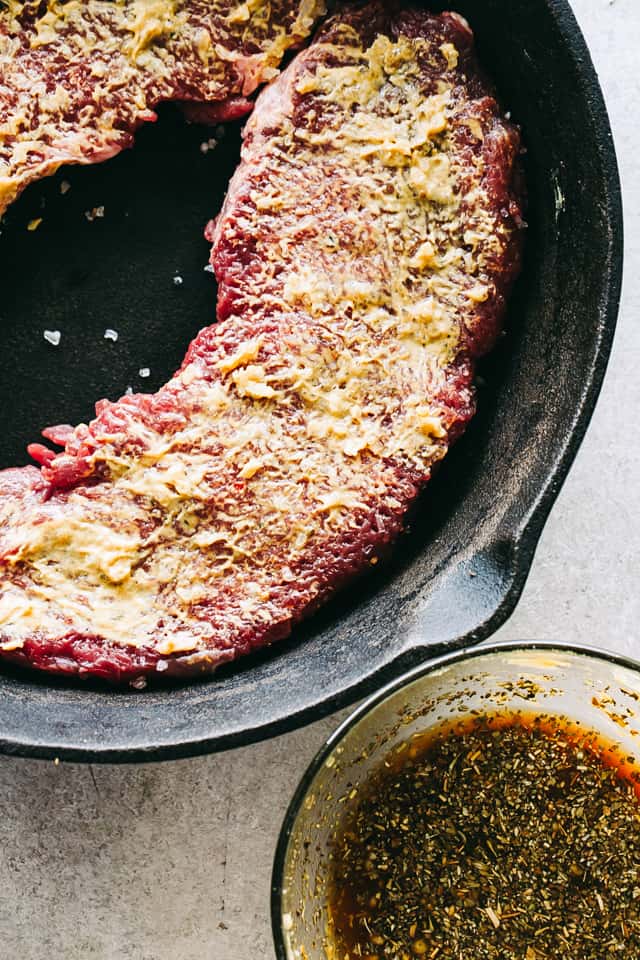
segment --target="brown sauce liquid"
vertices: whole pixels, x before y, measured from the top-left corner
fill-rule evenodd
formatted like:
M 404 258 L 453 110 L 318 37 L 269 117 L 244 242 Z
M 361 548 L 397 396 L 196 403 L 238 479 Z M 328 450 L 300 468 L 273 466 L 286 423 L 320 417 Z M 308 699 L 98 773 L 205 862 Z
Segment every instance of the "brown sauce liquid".
M 355 796 L 333 841 L 329 883 L 329 928 L 327 956 L 336 960 L 410 960 L 420 956 L 433 960 L 640 960 L 640 775 L 633 760 L 593 736 L 548 718 L 501 715 L 481 718 L 414 738 L 392 753 Z

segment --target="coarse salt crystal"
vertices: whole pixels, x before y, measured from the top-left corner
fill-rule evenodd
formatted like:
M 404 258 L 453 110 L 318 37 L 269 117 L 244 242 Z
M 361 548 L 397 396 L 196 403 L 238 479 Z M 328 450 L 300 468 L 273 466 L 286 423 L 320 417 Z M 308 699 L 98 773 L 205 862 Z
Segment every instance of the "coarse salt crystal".
M 125 391 L 125 395 L 128 396 L 132 395 L 134 391 L 131 385 L 128 385 Z
M 173 284 L 176 286 L 181 286 L 183 283 L 183 279 L 181 276 L 177 275 L 173 277 Z
M 88 221 L 91 222 L 98 218 L 104 218 L 105 212 L 105 206 L 99 206 L 91 209 L 92 210 L 85 211 L 85 216 Z
M 215 138 L 211 138 L 207 141 L 205 141 L 200 144 L 200 149 L 201 153 L 206 154 L 217 146 L 217 141 Z
M 105 329 L 103 337 L 108 340 L 117 341 L 118 339 L 118 332 L 111 328 Z
M 209 263 L 203 268 L 204 272 L 211 273 L 215 272 L 214 271 L 213 266 Z
M 168 668 L 168 662 L 164 660 L 159 660 L 156 665 L 156 670 L 159 672 L 163 672 L 167 670 Z
M 146 368 L 140 368 L 139 371 L 139 376 L 142 378 L 148 378 L 150 375 L 150 368 L 144 367 Z
M 56 346 L 60 344 L 61 338 L 61 332 L 58 330 L 45 330 L 43 334 L 45 340 L 52 345 Z

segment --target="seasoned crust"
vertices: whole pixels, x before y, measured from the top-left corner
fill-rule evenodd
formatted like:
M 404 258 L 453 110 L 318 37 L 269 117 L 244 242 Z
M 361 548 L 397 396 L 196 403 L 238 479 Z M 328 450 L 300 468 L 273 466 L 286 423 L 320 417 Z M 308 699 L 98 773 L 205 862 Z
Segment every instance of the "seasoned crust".
M 325 11 L 321 0 L 177 0 L 95 0 L 7 0 L 0 5 L 0 216 L 28 183 L 53 173 L 63 163 L 91 163 L 107 159 L 132 144 L 134 132 L 141 123 L 155 120 L 154 108 L 164 100 L 186 101 L 188 117 L 198 122 L 217 122 L 246 114 L 253 104 L 246 98 L 262 84 L 275 76 L 284 52 L 307 38 L 317 17 Z
M 277 640 L 349 580 L 382 558 L 401 530 L 407 511 L 474 411 L 473 364 L 494 342 L 520 256 L 519 135 L 505 119 L 474 61 L 470 30 L 456 15 L 394 12 L 377 3 L 335 17 L 260 98 L 246 131 L 243 154 L 220 215 L 210 229 L 212 261 L 219 282 L 218 323 L 197 335 L 178 374 L 159 393 L 100 403 L 91 425 L 49 431 L 48 438 L 66 446 L 62 454 L 33 449 L 43 469 L 0 473 L 0 558 L 6 567 L 0 602 L 4 657 L 44 669 L 129 680 L 148 672 L 196 673 Z

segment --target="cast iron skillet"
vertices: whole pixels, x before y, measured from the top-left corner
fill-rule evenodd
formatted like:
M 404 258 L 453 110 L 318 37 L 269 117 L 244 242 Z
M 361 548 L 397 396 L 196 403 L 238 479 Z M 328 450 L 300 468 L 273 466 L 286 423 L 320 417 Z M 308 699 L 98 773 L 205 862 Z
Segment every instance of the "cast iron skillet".
M 180 757 L 247 743 L 311 721 L 361 696 L 428 657 L 484 639 L 510 615 L 522 590 L 541 529 L 586 429 L 605 371 L 616 320 L 622 268 L 622 213 L 615 154 L 603 98 L 584 42 L 566 0 L 450 0 L 474 25 L 484 66 L 496 80 L 503 100 L 525 131 L 530 208 L 526 269 L 510 308 L 507 336 L 481 372 L 480 412 L 423 499 L 409 535 L 401 542 L 392 565 L 351 589 L 291 639 L 258 656 L 220 670 L 213 680 L 172 689 L 121 692 L 7 672 L 0 675 L 0 749 L 10 754 L 98 761 L 127 761 Z M 199 148 L 212 132 L 186 126 L 169 107 L 156 128 L 141 131 L 135 150 L 102 167 L 66 170 L 48 183 L 31 188 L 9 212 L 0 240 L 3 276 L 0 316 L 1 399 L 0 466 L 26 463 L 24 448 L 45 424 L 87 420 L 95 398 L 120 396 L 126 388 L 155 389 L 174 371 L 192 335 L 214 317 L 214 279 L 203 270 L 209 252 L 201 234 L 206 220 L 217 211 L 238 156 L 239 131 L 229 131 L 221 145 L 205 153 Z M 43 341 L 44 329 L 62 331 L 58 348 Z M 83 211 L 104 206 L 105 216 L 89 223 Z M 118 342 L 102 338 L 106 327 L 118 330 Z M 26 222 L 43 216 L 39 229 L 29 233 Z M 64 196 L 59 189 L 63 179 L 72 185 Z

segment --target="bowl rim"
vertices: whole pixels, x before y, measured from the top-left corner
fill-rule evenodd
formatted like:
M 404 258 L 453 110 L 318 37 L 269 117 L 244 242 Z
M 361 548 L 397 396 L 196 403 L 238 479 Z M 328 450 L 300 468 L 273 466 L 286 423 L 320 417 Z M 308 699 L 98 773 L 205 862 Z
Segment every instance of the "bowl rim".
M 498 653 L 544 651 L 552 651 L 604 661 L 611 665 L 623 667 L 637 673 L 640 680 L 640 661 L 604 648 L 592 646 L 583 643 L 546 640 L 523 640 L 519 641 L 499 641 L 471 647 L 445 654 L 413 668 L 369 696 L 350 713 L 325 740 L 305 770 L 289 803 L 280 829 L 272 867 L 270 900 L 272 936 L 277 960 L 292 960 L 286 948 L 282 926 L 283 906 L 283 880 L 290 840 L 298 815 L 314 779 L 336 747 L 360 721 L 393 695 L 414 682 L 450 665 L 479 659 Z

